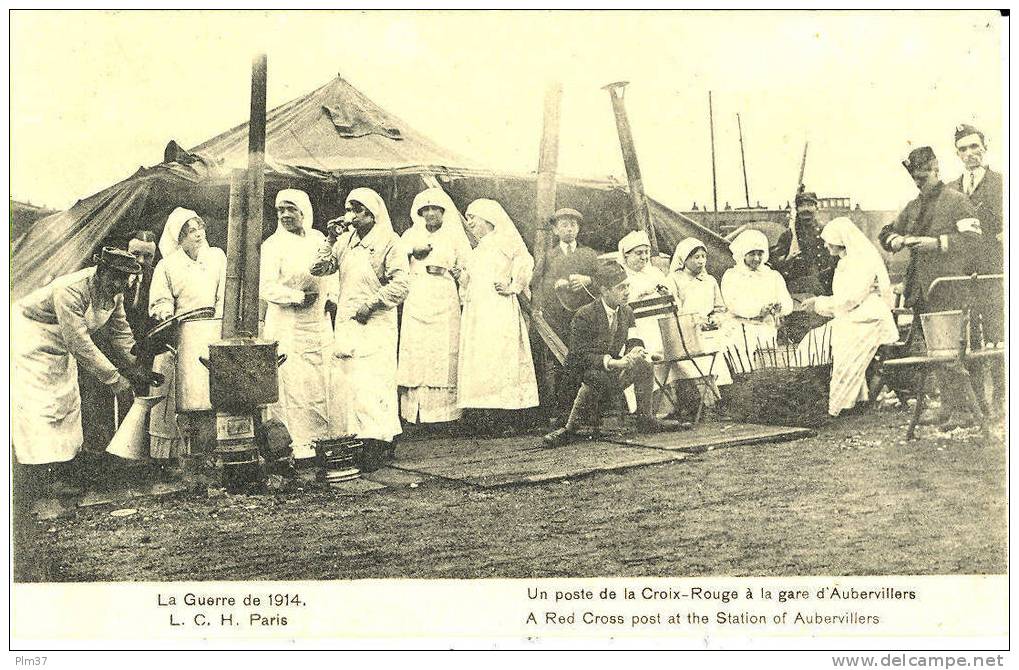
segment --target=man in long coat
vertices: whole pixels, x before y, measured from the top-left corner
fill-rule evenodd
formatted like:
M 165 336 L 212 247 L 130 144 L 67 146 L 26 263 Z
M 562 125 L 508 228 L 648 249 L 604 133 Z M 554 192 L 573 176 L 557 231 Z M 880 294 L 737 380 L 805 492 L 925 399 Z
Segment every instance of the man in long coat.
M 913 308 L 918 324 L 920 313 L 940 311 L 953 306 L 937 304 L 928 300 L 927 292 L 931 283 L 939 277 L 971 274 L 977 270 L 983 242 L 981 227 L 975 208 L 965 195 L 945 185 L 940 179 L 938 161 L 931 147 L 924 146 L 913 150 L 903 164 L 918 188 L 919 196 L 909 202 L 893 223 L 886 225 L 877 236 L 881 245 L 886 251 L 894 253 L 909 249 L 910 259 L 905 275 L 903 292 L 906 305 Z M 943 426 L 972 424 L 972 417 L 944 409 L 948 407 L 961 408 L 966 405 L 962 398 L 960 386 L 965 371 L 961 368 L 942 371 L 938 378 L 942 393 L 942 412 L 939 418 Z

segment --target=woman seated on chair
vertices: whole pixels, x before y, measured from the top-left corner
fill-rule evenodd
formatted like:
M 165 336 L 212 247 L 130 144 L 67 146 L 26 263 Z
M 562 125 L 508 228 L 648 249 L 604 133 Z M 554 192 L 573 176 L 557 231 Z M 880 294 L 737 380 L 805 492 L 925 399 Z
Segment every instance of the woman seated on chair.
M 699 239 L 688 237 L 678 243 L 671 262 L 669 277 L 672 281 L 678 309 L 682 313 L 692 313 L 697 315 L 701 324 L 707 325 L 713 329 L 719 326 L 726 309 L 718 282 L 707 270 L 707 254 L 705 245 Z
M 678 311 L 681 315 L 693 315 L 697 329 L 696 337 L 702 351 L 715 352 L 725 349 L 727 339 L 731 334 L 725 306 L 718 283 L 714 277 L 707 272 L 707 254 L 705 244 L 692 236 L 679 241 L 671 262 L 669 278 L 672 282 Z M 720 355 L 715 360 L 709 355 L 678 363 L 675 367 L 673 377 L 678 378 L 677 389 L 688 399 L 677 404 L 688 407 L 699 402 L 711 407 L 717 398 L 717 386 L 730 384 L 732 380 L 728 366 Z
M 757 366 L 754 359 L 758 349 L 775 346 L 780 318 L 792 312 L 793 302 L 782 276 L 767 265 L 769 244 L 766 236 L 760 231 L 748 229 L 740 233 L 729 245 L 736 265 L 725 272 L 721 285 L 721 291 L 725 304 L 733 318 L 733 340 L 736 350 L 732 354 L 732 359 L 739 362 L 745 372 Z
M 595 273 L 594 286 L 598 299 L 579 310 L 572 319 L 568 355 L 565 364 L 567 374 L 574 388 L 579 387 L 565 426 L 550 433 L 542 439 L 547 447 L 562 446 L 572 438 L 584 419 L 596 423 L 599 412 L 632 385 L 636 395 L 637 429 L 642 432 L 654 432 L 679 427 L 676 423 L 658 421 L 654 416 L 653 399 L 654 380 L 650 359 L 635 329 L 635 319 L 626 299 L 630 289 L 625 271 L 615 263 L 607 262 L 598 267 Z
M 627 277 L 628 288 L 626 302 L 631 304 L 638 301 L 656 298 L 672 298 L 672 283 L 665 274 L 651 263 L 652 251 L 648 235 L 643 231 L 632 231 L 622 238 L 618 244 L 619 257 Z M 656 318 L 642 318 L 636 322 L 636 333 L 653 359 L 661 361 L 664 357 L 664 348 L 660 331 Z M 669 365 L 655 365 L 655 376 L 661 389 L 676 378 Z M 675 410 L 671 405 L 658 408 L 666 414 Z M 662 404 L 662 398 L 658 397 L 656 405 Z
M 821 237 L 830 253 L 839 259 L 835 271 L 831 296 L 808 297 L 802 304 L 803 308 L 833 319 L 822 328 L 830 328 L 829 342 L 833 369 L 829 392 L 829 414 L 833 416 L 869 398 L 865 373 L 879 346 L 895 342 L 899 336 L 891 311 L 893 296 L 885 263 L 875 247 L 849 218 L 839 217 L 828 223 L 822 231 Z M 814 335 L 816 329 L 806 336 Z

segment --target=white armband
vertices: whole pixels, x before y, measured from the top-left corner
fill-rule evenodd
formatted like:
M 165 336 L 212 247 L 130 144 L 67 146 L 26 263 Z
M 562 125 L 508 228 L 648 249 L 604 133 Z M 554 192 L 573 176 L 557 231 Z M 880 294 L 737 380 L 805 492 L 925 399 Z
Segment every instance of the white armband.
M 965 218 L 956 222 L 956 228 L 961 233 L 969 233 L 982 234 L 981 226 L 979 220 L 975 218 Z

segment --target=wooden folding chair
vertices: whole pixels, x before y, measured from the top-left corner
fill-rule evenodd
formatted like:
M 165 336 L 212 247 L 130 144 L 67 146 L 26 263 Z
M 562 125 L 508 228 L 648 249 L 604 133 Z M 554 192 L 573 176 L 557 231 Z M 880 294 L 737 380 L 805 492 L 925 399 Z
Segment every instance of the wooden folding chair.
M 700 381 L 718 400 L 718 395 L 713 383 L 713 372 L 719 352 L 692 351 L 695 343 L 688 342 L 688 337 L 681 325 L 678 308 L 673 296 L 669 294 L 628 303 L 633 310 L 635 319 L 658 319 L 661 331 L 665 354 L 662 359 L 652 361 L 655 370 L 664 367 L 668 369 L 680 363 L 689 362 L 694 368 L 698 376 L 690 381 Z M 677 396 L 667 379 L 663 383 L 655 374 L 655 386 L 676 407 Z M 694 423 L 698 423 L 702 416 L 705 405 L 704 391 L 698 387 L 699 399 Z M 705 372 L 697 359 L 710 356 L 710 362 Z M 668 315 L 672 319 L 661 319 Z

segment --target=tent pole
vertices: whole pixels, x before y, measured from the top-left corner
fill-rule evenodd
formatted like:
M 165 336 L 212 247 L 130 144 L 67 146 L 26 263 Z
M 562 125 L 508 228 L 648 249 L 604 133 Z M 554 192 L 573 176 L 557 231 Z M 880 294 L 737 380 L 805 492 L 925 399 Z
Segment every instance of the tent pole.
M 609 92 L 611 100 L 628 180 L 631 205 L 638 223 L 638 227 L 646 232 L 651 243 L 652 256 L 657 256 L 659 249 L 655 232 L 651 222 L 649 209 L 643 186 L 642 179 L 631 130 L 626 113 L 623 100 L 625 86 L 629 82 L 615 82 L 602 87 Z
M 534 247 L 535 268 L 532 281 L 532 292 L 537 292 L 542 280 L 545 270 L 550 239 L 548 232 L 551 217 L 555 210 L 556 202 L 556 177 L 558 158 L 560 111 L 562 84 L 557 82 L 549 86 L 545 94 L 543 124 L 538 163 L 538 173 L 536 183 L 536 219 Z
M 244 245 L 244 222 L 246 198 L 246 188 L 245 171 L 237 169 L 231 172 L 229 191 L 229 201 L 227 239 L 227 259 L 223 322 L 223 338 L 234 337 L 240 328 L 241 289 L 243 273 L 242 260 L 242 249 Z
M 266 139 L 266 96 L 267 58 L 264 53 L 255 57 L 252 66 L 251 97 L 248 145 L 247 191 L 245 224 L 243 272 L 244 283 L 243 304 L 240 329 L 254 335 L 258 334 L 259 312 L 259 282 L 260 248 L 262 241 L 264 212 L 264 159 Z

